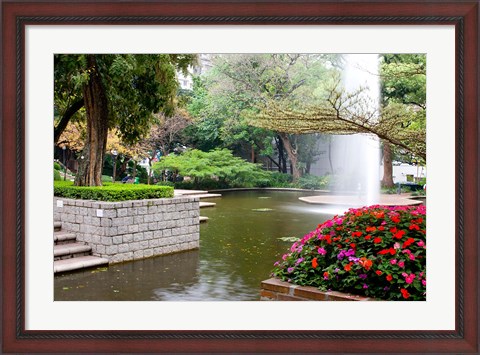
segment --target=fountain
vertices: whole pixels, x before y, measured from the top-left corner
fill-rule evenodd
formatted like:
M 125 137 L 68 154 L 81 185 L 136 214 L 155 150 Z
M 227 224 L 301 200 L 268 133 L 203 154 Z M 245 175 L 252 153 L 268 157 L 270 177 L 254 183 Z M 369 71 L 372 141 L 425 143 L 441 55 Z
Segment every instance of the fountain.
M 300 199 L 308 203 L 355 207 L 379 204 L 386 205 L 405 205 L 418 204 L 416 200 L 400 199 L 396 196 L 380 196 L 380 142 L 376 135 L 363 133 L 350 135 L 333 135 L 332 140 L 332 152 L 333 177 L 332 195 L 327 195 L 304 197 Z M 342 56 L 345 62 L 342 74 L 343 85 L 347 94 L 356 92 L 361 89 L 355 99 L 351 101 L 352 106 L 350 110 L 362 117 L 366 112 L 374 120 L 378 119 L 380 108 L 379 54 L 347 54 Z

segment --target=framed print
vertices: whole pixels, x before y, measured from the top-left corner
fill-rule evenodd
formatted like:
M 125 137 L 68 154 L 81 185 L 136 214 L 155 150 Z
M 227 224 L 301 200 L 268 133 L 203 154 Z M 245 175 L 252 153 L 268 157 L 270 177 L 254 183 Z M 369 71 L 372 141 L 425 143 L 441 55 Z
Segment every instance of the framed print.
M 182 352 L 205 353 L 219 352 L 330 353 L 478 353 L 478 164 L 480 147 L 478 140 L 478 27 L 479 1 L 360 1 L 341 3 L 316 0 L 295 3 L 287 1 L 210 2 L 194 1 L 169 2 L 165 1 L 98 2 L 84 1 L 25 2 L 12 0 L 2 2 L 2 127 L 1 131 L 2 251 L 2 349 L 4 353 L 67 352 Z M 52 233 L 52 195 L 50 165 L 53 158 L 51 121 L 54 96 L 54 54 L 106 54 L 200 53 L 421 53 L 426 55 L 427 141 L 429 168 L 428 223 L 429 245 L 427 263 L 429 275 L 427 300 L 412 302 L 235 302 L 195 301 L 191 302 L 54 300 L 53 276 L 50 244 L 44 243 Z M 97 217 L 103 217 L 104 210 L 97 209 Z

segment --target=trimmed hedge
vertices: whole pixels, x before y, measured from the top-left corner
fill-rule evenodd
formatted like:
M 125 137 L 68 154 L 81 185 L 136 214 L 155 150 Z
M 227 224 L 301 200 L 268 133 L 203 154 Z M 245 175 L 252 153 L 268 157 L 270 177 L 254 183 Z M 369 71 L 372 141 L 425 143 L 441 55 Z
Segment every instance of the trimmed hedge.
M 76 199 L 81 199 L 107 201 L 114 201 L 137 200 L 147 199 L 170 198 L 174 196 L 174 189 L 169 186 L 162 186 L 138 184 L 120 184 L 106 183 L 102 186 L 97 186 L 89 187 L 83 186 L 81 187 L 73 185 L 73 182 L 69 181 L 54 181 L 54 196 Z

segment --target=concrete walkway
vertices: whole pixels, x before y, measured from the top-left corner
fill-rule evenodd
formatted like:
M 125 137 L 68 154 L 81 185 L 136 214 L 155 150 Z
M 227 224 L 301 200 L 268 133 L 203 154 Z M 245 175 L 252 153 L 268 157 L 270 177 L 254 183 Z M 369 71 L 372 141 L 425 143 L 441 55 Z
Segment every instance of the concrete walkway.
M 317 196 L 313 196 L 301 197 L 299 199 L 304 202 L 311 204 L 323 204 L 339 206 L 358 207 L 364 206 L 366 204 L 360 200 L 358 196 L 354 195 L 321 195 Z M 372 205 L 401 206 L 416 205 L 422 204 L 422 201 L 409 198 L 411 194 L 381 194 L 378 201 L 368 204 Z

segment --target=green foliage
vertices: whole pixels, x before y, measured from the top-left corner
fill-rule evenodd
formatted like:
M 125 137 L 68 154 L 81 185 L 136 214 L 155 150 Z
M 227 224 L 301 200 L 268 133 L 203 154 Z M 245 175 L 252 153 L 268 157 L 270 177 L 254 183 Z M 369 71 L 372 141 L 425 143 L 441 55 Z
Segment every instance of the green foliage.
M 147 183 L 148 179 L 148 174 L 147 169 L 137 163 L 136 166 L 136 171 L 135 176 L 139 178 L 140 183 Z M 130 160 L 127 165 L 127 173 L 131 175 L 133 178 L 133 169 L 134 161 Z
M 59 170 L 55 169 L 54 170 L 54 181 L 58 181 L 62 180 L 62 178 Z
M 295 183 L 295 186 L 302 189 L 306 189 L 317 190 L 326 189 L 329 185 L 330 181 L 330 177 L 328 176 L 323 176 L 321 177 L 313 175 L 307 174 L 303 176 Z
M 326 62 L 331 62 L 334 56 L 299 54 L 237 54 L 216 56 L 213 61 L 214 65 L 205 76 L 194 80 L 194 89 L 188 108 L 191 115 L 196 118 L 196 124 L 187 129 L 191 145 L 206 151 L 218 147 L 226 147 L 243 156 L 247 156 L 253 150 L 258 156 L 273 156 L 272 142 L 276 134 L 272 130 L 253 126 L 249 120 L 256 117 L 260 108 L 269 100 L 280 100 L 295 106 L 312 99 L 323 93 L 323 87 L 320 83 L 328 73 Z M 307 166 L 313 162 L 316 152 L 308 146 L 308 140 L 297 139 L 295 146 L 300 155 L 300 161 Z
M 172 187 L 168 186 L 157 186 L 138 184 L 120 184 L 106 183 L 102 186 L 89 187 L 85 186 L 74 186 L 72 182 L 65 181 L 54 182 L 54 196 L 76 199 L 81 199 L 107 201 L 113 201 L 136 200 L 146 199 L 169 198 L 173 197 L 174 191 Z
M 385 300 L 400 300 L 417 301 L 426 299 L 426 211 L 425 206 L 394 207 L 372 206 L 355 209 L 351 209 L 342 216 L 336 216 L 320 225 L 316 229 L 294 243 L 281 260 L 275 263 L 273 275 L 283 280 L 299 285 L 316 287 L 324 291 L 330 290 L 350 293 Z
M 278 172 L 269 172 L 268 175 L 268 179 L 265 180 L 261 182 L 261 183 L 258 187 L 273 187 L 284 188 L 293 187 L 292 184 L 292 179 L 293 181 L 292 175 Z
M 61 169 L 61 167 L 59 163 L 58 162 L 54 162 L 54 170 L 56 170 L 60 171 Z
M 112 182 L 113 177 L 111 176 L 106 175 L 102 175 L 102 182 Z
M 109 121 L 109 127 L 116 127 L 124 143 L 135 143 L 146 134 L 154 118 L 153 113 L 163 112 L 166 116 L 170 116 L 174 110 L 178 84 L 176 78 L 176 70 L 185 71 L 190 63 L 196 62 L 196 55 L 192 54 L 99 54 L 95 55 L 97 65 L 96 72 L 100 75 L 108 101 Z M 82 88 L 87 82 L 93 72 L 93 68 L 87 68 L 87 54 L 74 55 L 68 54 L 58 54 L 54 56 L 55 100 L 56 111 L 62 116 L 72 102 L 79 100 L 83 97 Z M 79 119 L 84 117 L 79 115 Z
M 162 158 L 160 162 L 154 163 L 152 167 L 157 173 L 163 170 L 171 170 L 183 176 L 192 178 L 196 182 L 203 180 L 216 180 L 220 182 L 224 182 L 231 186 L 255 186 L 255 181 L 268 178 L 267 173 L 262 170 L 259 165 L 250 163 L 240 158 L 233 156 L 232 152 L 227 149 L 216 149 L 209 152 L 205 152 L 194 149 L 185 152 L 179 155 L 171 154 Z

